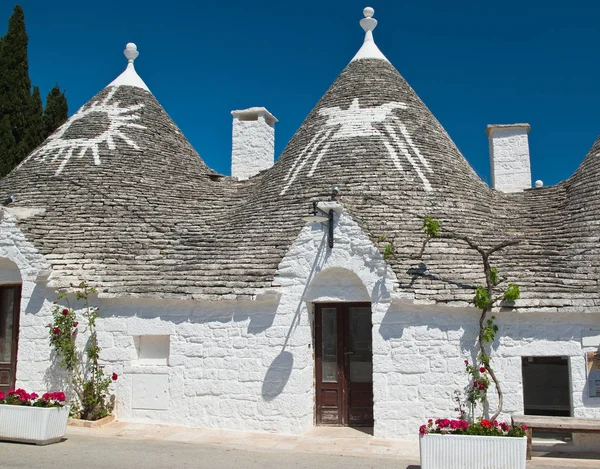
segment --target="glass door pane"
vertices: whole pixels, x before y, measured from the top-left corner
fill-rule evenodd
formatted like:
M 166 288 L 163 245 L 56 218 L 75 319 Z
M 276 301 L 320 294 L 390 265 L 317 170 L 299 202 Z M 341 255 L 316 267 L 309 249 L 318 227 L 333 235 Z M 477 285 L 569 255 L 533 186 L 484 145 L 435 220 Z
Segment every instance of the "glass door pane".
M 338 344 L 337 337 L 337 308 L 322 308 L 322 382 L 337 382 L 337 372 L 338 368 L 337 349 Z
M 4 288 L 2 292 L 0 306 L 0 363 L 11 363 L 11 358 L 13 331 L 14 303 L 14 293 L 12 288 Z
M 349 356 L 349 363 L 350 381 L 355 383 L 368 382 L 372 382 L 372 338 L 371 307 L 349 307 L 349 314 L 350 333 Z

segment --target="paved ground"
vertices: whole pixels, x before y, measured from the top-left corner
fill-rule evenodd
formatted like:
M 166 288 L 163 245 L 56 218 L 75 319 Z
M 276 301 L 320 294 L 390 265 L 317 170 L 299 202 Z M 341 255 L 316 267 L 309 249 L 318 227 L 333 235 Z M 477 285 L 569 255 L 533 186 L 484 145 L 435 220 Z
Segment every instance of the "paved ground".
M 399 469 L 398 460 L 375 460 L 362 458 L 287 452 L 279 453 L 262 453 L 232 449 L 213 448 L 202 445 L 176 442 L 144 442 L 129 440 L 107 438 L 91 439 L 77 435 L 61 443 L 44 447 L 14 444 L 0 443 L 0 469 L 100 469 L 115 468 L 132 469 L 136 468 L 151 469 L 230 469 L 234 468 L 253 469 L 311 469 L 315 468 L 364 469 L 370 468 L 385 469 Z
M 301 469 L 305 468 L 358 469 L 418 469 L 418 444 L 411 442 L 392 442 L 376 439 L 363 433 L 340 429 L 317 429 L 302 437 L 282 436 L 135 424 L 117 422 L 100 429 L 68 428 L 66 439 L 60 443 L 41 447 L 32 445 L 9 443 L 0 443 L 0 469 L 98 469 L 102 468 L 139 469 L 230 469 L 234 468 L 253 469 Z M 527 469 L 564 469 L 569 467 L 600 468 L 600 459 L 543 458 L 537 457 L 527 465 Z

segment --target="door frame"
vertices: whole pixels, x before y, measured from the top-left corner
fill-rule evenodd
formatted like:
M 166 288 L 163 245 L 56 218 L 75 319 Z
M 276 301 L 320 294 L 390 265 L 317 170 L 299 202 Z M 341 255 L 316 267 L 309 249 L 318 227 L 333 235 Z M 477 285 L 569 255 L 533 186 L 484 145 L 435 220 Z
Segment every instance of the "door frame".
M 0 284 L 0 301 L 2 300 L 2 296 L 6 290 L 4 288 L 13 288 L 15 297 L 13 301 L 13 325 L 12 334 L 11 355 L 10 370 L 9 368 L 10 378 L 9 386 L 1 386 L 4 387 L 8 387 L 8 389 L 14 389 L 16 382 L 16 377 L 18 357 L 18 343 L 20 328 L 21 297 L 22 293 L 22 283 L 12 283 L 10 284 Z
M 343 361 L 343 365 L 342 369 L 338 368 L 337 376 L 338 382 L 342 384 L 342 391 L 338 399 L 338 407 L 340 410 L 339 424 L 321 423 L 319 419 L 319 404 L 322 388 L 322 354 L 319 352 L 322 345 L 318 338 L 321 337 L 320 330 L 320 325 L 317 324 L 317 315 L 320 310 L 324 308 L 336 308 L 337 311 L 342 306 L 343 325 L 338 323 L 338 329 L 341 325 L 344 331 L 349 331 L 349 308 L 354 307 L 368 307 L 371 311 L 371 329 L 372 327 L 372 302 L 362 302 L 313 302 L 313 333 L 315 373 L 314 375 L 315 387 L 314 424 L 317 426 L 349 426 L 349 398 L 348 394 L 349 384 L 349 365 L 344 345 L 348 345 L 348 341 L 339 340 L 339 328 L 337 332 L 338 339 L 337 348 L 338 364 L 341 357 Z M 371 351 L 371 361 L 374 355 Z

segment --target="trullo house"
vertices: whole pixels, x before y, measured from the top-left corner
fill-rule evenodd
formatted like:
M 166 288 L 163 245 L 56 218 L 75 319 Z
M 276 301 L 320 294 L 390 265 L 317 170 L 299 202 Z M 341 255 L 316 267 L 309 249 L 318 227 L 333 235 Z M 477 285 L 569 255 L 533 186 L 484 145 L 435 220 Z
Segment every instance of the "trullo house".
M 453 392 L 468 384 L 463 361 L 475 357 L 479 310 L 472 305 L 473 286 L 483 281 L 480 257 L 459 240 L 433 240 L 421 258 L 417 258 L 423 241 L 423 218 L 433 216 L 448 230 L 469 236 L 485 247 L 510 237 L 524 240 L 499 252 L 493 262 L 521 291 L 521 298 L 497 312 L 499 332 L 493 345 L 495 367 L 505 389 L 504 414 L 529 413 L 600 418 L 600 385 L 587 370 L 586 353 L 597 352 L 600 340 L 599 266 L 600 262 L 600 140 L 596 141 L 572 177 L 551 187 L 531 187 L 527 124 L 488 126 L 493 188 L 476 175 L 444 129 L 375 43 L 373 9 L 367 8 L 360 23 L 366 34 L 363 45 L 312 110 L 274 163 L 275 116 L 262 107 L 233 111 L 232 176 L 222 176 L 209 169 L 134 69 L 137 47 L 128 43 L 126 71 L 101 90 L 0 183 L 2 206 L 0 230 L 0 390 L 17 385 L 33 391 L 59 390 L 61 376 L 51 356 L 47 326 L 58 290 L 85 281 L 98 288 L 99 336 L 105 368 L 120 375 L 113 387 L 118 419 L 251 431 L 301 434 L 316 425 L 367 426 L 380 438 L 417 439 L 419 426 L 428 418 L 454 416 Z

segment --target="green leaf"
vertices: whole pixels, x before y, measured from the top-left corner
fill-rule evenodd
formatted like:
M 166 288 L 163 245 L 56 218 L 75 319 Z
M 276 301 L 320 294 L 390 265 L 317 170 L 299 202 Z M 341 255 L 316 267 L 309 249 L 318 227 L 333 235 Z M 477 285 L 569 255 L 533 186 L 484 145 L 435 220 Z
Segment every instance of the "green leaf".
M 438 220 L 434 219 L 431 217 L 427 217 L 424 221 L 422 229 L 426 234 L 429 237 L 434 237 L 438 235 L 440 228 L 440 224 Z
M 383 256 L 385 260 L 389 260 L 391 257 L 393 252 L 393 248 L 391 244 L 387 243 L 385 247 L 384 254 Z
M 490 275 L 493 286 L 498 284 L 498 269 L 496 268 L 491 268 Z
M 514 284 L 509 284 L 507 289 L 504 293 L 504 298 L 503 296 L 504 301 L 509 302 L 513 302 L 520 297 L 520 291 L 518 285 Z
M 487 290 L 480 284 L 477 288 L 474 299 L 475 306 L 483 310 L 489 306 L 490 299 Z

